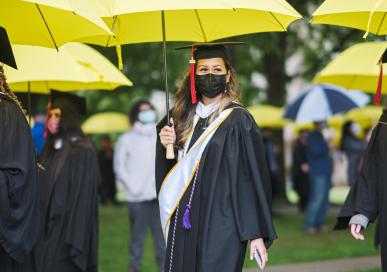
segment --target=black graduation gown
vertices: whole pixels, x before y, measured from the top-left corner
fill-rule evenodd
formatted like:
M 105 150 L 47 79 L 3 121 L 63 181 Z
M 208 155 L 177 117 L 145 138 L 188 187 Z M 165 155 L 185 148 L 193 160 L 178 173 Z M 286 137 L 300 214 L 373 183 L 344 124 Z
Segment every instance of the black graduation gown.
M 0 93 L 0 271 L 5 272 L 27 272 L 32 271 L 31 260 L 31 251 L 36 238 L 37 222 L 36 218 L 37 214 L 37 167 L 33 142 L 30 128 L 24 115 L 14 103 L 4 95 Z
M 378 217 L 378 223 L 376 237 L 376 243 L 381 245 L 382 263 L 383 271 L 387 271 L 387 112 L 385 109 L 379 123 L 374 130 L 365 155 L 364 164 L 356 182 L 351 189 L 343 207 L 341 209 L 335 229 L 342 229 L 347 228 L 350 218 L 356 214 L 363 214 L 373 223 Z
M 193 197 L 190 220 L 192 227 L 189 231 L 182 228 L 182 218 L 185 207 L 188 203 L 192 185 L 188 188 L 179 205 L 179 211 L 175 236 L 172 271 L 179 272 L 212 272 L 216 271 L 229 272 L 242 271 L 247 242 L 252 239 L 263 238 L 268 247 L 276 237 L 271 214 L 271 195 L 270 180 L 260 131 L 251 115 L 239 106 L 233 104 L 232 107 L 237 107 L 217 130 L 204 151 L 199 168 L 196 187 Z M 158 137 L 156 157 L 156 186 L 159 193 L 162 180 L 176 161 L 165 160 L 165 150 Z M 169 266 L 171 254 L 171 241 L 175 216 L 173 216 L 170 224 L 167 248 L 165 271 L 169 271 Z M 158 125 L 159 130 L 164 126 L 165 120 Z
M 40 209 L 41 213 L 39 228 L 39 239 L 36 246 L 35 255 L 37 271 L 42 272 L 62 272 L 97 271 L 98 220 L 98 199 L 97 188 L 99 180 L 98 164 L 95 152 L 85 140 L 65 141 L 62 148 L 53 152 L 44 160 L 43 165 L 47 169 L 39 174 L 40 192 Z

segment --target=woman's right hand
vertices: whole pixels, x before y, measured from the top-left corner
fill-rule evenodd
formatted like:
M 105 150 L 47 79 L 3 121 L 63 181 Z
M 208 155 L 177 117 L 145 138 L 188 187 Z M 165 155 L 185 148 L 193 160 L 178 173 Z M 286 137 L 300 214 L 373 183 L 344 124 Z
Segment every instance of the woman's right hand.
M 362 233 L 362 226 L 358 224 L 351 224 L 350 227 L 351 230 L 350 230 L 353 237 L 357 240 L 364 240 L 365 238 L 363 234 Z
M 161 144 L 166 148 L 169 144 L 175 145 L 176 141 L 176 135 L 175 133 L 173 120 L 171 117 L 171 122 L 172 126 L 164 126 L 161 130 L 159 134 Z

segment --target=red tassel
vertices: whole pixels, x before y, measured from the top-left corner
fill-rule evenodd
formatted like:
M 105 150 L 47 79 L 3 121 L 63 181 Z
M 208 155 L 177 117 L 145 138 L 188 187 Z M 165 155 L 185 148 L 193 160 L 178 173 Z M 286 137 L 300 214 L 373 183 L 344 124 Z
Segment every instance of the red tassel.
M 190 82 L 191 100 L 192 104 L 196 104 L 197 102 L 196 92 L 195 81 L 195 65 L 196 61 L 194 59 L 194 46 L 192 46 L 192 56 L 190 62 Z
M 379 105 L 381 104 L 382 92 L 383 73 L 383 64 L 381 59 L 380 62 L 380 71 L 378 80 L 378 84 L 375 97 L 374 96 L 374 101 L 373 101 L 375 105 Z

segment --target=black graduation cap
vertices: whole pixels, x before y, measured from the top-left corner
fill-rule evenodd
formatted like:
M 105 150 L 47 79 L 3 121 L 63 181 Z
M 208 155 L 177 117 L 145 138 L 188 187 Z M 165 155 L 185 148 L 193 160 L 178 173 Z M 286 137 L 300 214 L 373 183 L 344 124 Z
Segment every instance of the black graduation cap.
M 10 42 L 6 31 L 5 28 L 4 28 L 0 26 L 0 62 L 8 65 L 16 69 L 17 69 L 16 61 L 15 60 Z
M 379 73 L 378 82 L 375 96 L 374 97 L 373 103 L 376 105 L 380 105 L 381 104 L 382 96 L 383 77 L 383 63 L 386 63 L 387 61 L 387 51 L 386 49 L 380 58 L 380 59 L 378 62 L 380 72 L 379 70 Z
M 70 107 L 76 110 L 79 114 L 84 115 L 86 114 L 86 99 L 84 98 L 71 93 L 58 91 L 53 89 L 51 90 L 50 99 L 50 108 L 57 108 Z
M 214 42 L 210 43 L 195 43 L 191 45 L 187 46 L 184 46 L 176 48 L 176 50 L 187 49 L 191 49 L 192 51 L 194 60 L 203 59 L 215 58 L 219 57 L 223 58 L 228 59 L 227 51 L 226 46 L 242 45 L 246 45 L 246 43 L 242 42 Z
M 201 59 L 222 58 L 228 61 L 229 59 L 227 52 L 226 46 L 240 45 L 244 45 L 247 43 L 239 42 L 214 42 L 212 43 L 195 43 L 191 45 L 176 48 L 176 50 L 185 49 L 191 49 L 191 60 L 189 61 L 190 65 L 190 70 L 191 92 L 191 99 L 193 105 L 197 103 L 195 83 L 195 65 L 197 60 Z

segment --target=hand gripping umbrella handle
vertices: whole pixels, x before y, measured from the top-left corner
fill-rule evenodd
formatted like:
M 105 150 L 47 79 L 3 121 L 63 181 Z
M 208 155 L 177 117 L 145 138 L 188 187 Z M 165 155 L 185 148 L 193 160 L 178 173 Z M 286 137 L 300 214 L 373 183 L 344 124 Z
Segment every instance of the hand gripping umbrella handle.
M 171 159 L 175 159 L 174 147 L 173 144 L 168 144 L 166 148 L 166 159 L 173 160 Z

